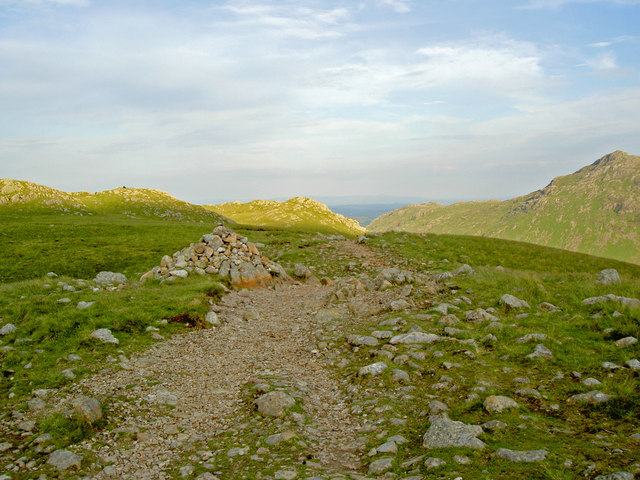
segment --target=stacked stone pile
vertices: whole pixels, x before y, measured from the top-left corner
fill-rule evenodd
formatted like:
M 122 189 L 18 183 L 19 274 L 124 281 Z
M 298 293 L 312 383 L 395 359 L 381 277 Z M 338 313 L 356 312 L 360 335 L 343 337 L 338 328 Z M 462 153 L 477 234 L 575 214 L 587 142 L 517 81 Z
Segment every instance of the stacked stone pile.
M 240 288 L 249 288 L 268 285 L 274 277 L 285 279 L 289 278 L 282 266 L 261 255 L 255 244 L 224 226 L 220 225 L 214 229 L 212 233 L 203 235 L 198 243 L 193 243 L 170 256 L 166 254 L 162 259 L 160 264 L 142 276 L 141 281 L 151 278 L 174 280 L 178 278 L 185 278 L 192 273 L 217 275 L 230 278 L 233 285 Z

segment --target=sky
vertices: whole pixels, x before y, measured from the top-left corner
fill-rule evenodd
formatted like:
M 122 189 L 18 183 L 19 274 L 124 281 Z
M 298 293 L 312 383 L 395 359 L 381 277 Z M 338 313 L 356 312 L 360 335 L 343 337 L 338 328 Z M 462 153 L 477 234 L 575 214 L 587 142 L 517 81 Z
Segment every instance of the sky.
M 640 155 L 640 0 L 364 0 L 360 1 L 220 0 L 0 0 L 0 177 L 26 180 L 67 191 L 98 191 L 124 186 L 160 189 L 196 204 L 263 198 L 313 197 L 412 198 L 427 200 L 510 198 L 542 188 L 555 176 L 569 174 L 617 149 Z

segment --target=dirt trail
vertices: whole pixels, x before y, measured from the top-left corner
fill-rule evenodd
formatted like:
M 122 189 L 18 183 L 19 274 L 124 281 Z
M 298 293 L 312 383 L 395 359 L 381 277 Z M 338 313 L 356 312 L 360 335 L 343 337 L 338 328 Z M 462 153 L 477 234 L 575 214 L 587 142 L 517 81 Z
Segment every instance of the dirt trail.
M 121 425 L 118 429 L 104 432 L 98 442 L 92 441 L 85 445 L 102 461 L 113 465 L 106 470 L 92 472 L 95 478 L 171 478 L 167 470 L 177 459 L 185 457 L 184 451 L 238 428 L 238 419 L 246 418 L 250 403 L 245 386 L 248 382 L 266 378 L 279 380 L 288 390 L 299 393 L 303 410 L 310 422 L 307 426 L 299 425 L 307 446 L 303 457 L 314 461 L 318 472 L 354 472 L 361 469 L 356 439 L 360 426 L 349 411 L 340 382 L 328 365 L 329 361 L 318 348 L 318 333 L 332 320 L 330 315 L 315 315 L 326 306 L 333 290 L 327 286 L 290 284 L 281 287 L 229 293 L 216 308 L 222 324 L 219 328 L 191 332 L 158 344 L 141 356 L 130 360 L 125 369 L 108 372 L 84 380 L 80 385 L 83 392 L 105 399 L 121 398 L 113 408 L 109 422 Z M 354 246 L 346 254 L 359 253 L 380 264 L 365 246 Z M 300 459 L 291 458 L 291 464 L 300 463 Z M 175 403 L 175 409 L 162 405 Z

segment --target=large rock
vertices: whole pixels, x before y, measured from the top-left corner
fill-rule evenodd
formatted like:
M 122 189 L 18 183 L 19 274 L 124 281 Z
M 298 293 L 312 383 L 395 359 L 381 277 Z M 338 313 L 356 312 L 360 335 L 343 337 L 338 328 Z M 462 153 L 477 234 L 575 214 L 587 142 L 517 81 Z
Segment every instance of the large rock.
M 545 460 L 546 456 L 549 452 L 545 450 L 519 451 L 512 450 L 504 448 L 499 448 L 494 455 L 494 456 L 512 461 L 513 462 L 536 462 Z
M 481 308 L 477 308 L 477 309 L 464 312 L 464 315 L 467 320 L 476 323 L 481 323 L 489 321 L 492 322 L 496 322 L 500 319 Z
M 488 396 L 485 400 L 483 404 L 483 408 L 490 413 L 499 413 L 506 409 L 515 408 L 520 408 L 517 402 L 509 397 L 503 396 Z
M 428 333 L 415 331 L 413 332 L 397 335 L 390 339 L 389 343 L 394 344 L 431 344 L 443 340 L 442 337 L 435 334 Z
M 98 421 L 102 418 L 102 412 L 100 402 L 96 399 L 82 395 L 73 399 L 71 403 L 74 411 L 78 415 L 88 423 L 92 424 Z
M 75 466 L 78 470 L 81 466 L 82 457 L 79 456 L 67 450 L 62 449 L 58 449 L 51 453 L 46 463 L 55 467 L 60 471 L 68 469 Z
M 431 424 L 423 438 L 423 447 L 430 449 L 435 448 L 458 447 L 465 447 L 477 449 L 485 449 L 485 443 L 475 437 L 483 433 L 482 427 L 475 425 L 467 425 L 462 422 L 450 420 L 446 413 L 429 417 Z
M 587 298 L 582 301 L 583 305 L 595 305 L 595 304 L 611 302 L 620 304 L 620 305 L 631 308 L 640 308 L 640 300 L 635 298 L 623 297 L 612 294 L 611 294 L 601 296 Z
M 105 286 L 111 286 L 115 285 L 124 284 L 128 281 L 125 275 L 121 273 L 117 273 L 104 271 L 98 273 L 96 277 L 94 278 L 94 282 L 100 285 Z
M 509 294 L 505 294 L 499 299 L 499 304 L 503 305 L 510 309 L 529 308 L 531 307 L 527 302 Z
M 597 476 L 594 480 L 634 480 L 634 476 L 632 473 L 624 471 L 619 471 L 610 474 Z
M 112 344 L 119 344 L 119 340 L 113 336 L 112 332 L 109 329 L 103 328 L 102 329 L 98 329 L 94 331 L 90 334 L 90 337 L 95 338 L 103 343 Z
M 619 273 L 614 269 L 606 269 L 596 274 L 598 284 L 599 283 L 605 285 L 616 284 L 622 282 Z
M 553 353 L 547 347 L 542 344 L 538 344 L 535 348 L 533 353 L 530 354 L 526 356 L 527 358 L 531 359 L 540 358 L 549 359 L 553 358 Z
M 274 391 L 265 394 L 256 399 L 255 403 L 259 412 L 263 415 L 273 417 L 280 417 L 284 414 L 284 410 L 292 407 L 296 404 L 294 398 L 282 391 Z

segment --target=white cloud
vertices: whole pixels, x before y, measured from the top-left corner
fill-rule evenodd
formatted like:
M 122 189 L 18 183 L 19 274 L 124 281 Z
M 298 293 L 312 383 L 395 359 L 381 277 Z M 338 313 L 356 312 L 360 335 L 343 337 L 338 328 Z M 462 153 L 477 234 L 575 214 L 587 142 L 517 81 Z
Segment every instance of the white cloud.
M 608 52 L 594 58 L 588 59 L 585 63 L 585 65 L 597 71 L 612 70 L 620 68 L 616 61 L 615 57 L 612 53 Z
M 521 6 L 520 8 L 527 9 L 557 8 L 573 3 L 611 3 L 611 4 L 624 6 L 629 5 L 635 5 L 640 4 L 640 0 L 530 0 L 527 4 Z
M 381 4 L 390 8 L 394 11 L 398 13 L 407 13 L 411 11 L 410 2 L 406 0 L 380 0 L 380 4 Z

